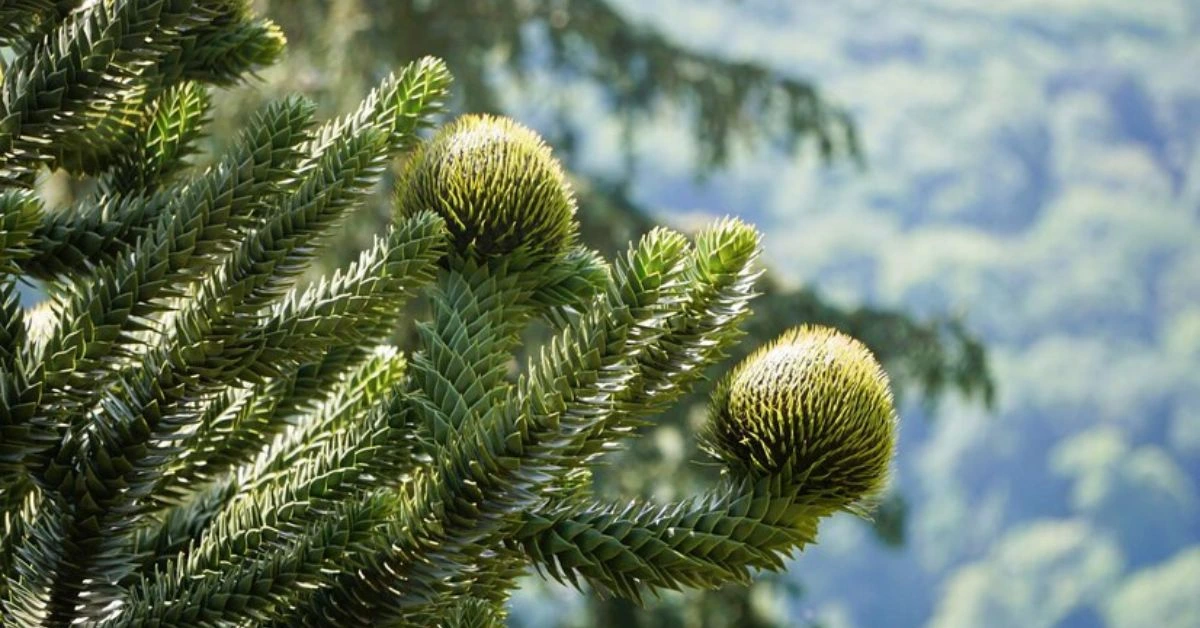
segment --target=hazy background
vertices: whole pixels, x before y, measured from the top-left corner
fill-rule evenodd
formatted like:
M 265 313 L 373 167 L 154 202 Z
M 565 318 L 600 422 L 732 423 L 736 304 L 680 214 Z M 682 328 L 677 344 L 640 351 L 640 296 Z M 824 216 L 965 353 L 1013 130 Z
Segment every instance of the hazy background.
M 589 181 L 618 181 L 619 198 L 660 221 L 685 229 L 722 214 L 739 214 L 765 230 L 766 260 L 780 285 L 819 291 L 823 305 L 840 312 L 868 306 L 927 321 L 956 320 L 985 347 L 996 394 L 992 407 L 948 384 L 933 394 L 905 394 L 893 535 L 844 516 L 824 525 L 820 543 L 794 562 L 786 575 L 730 606 L 753 606 L 764 625 L 885 626 L 1200 626 L 1200 2 L 1187 0 L 823 1 L 612 0 L 603 4 L 639 33 L 654 33 L 675 49 L 752 65 L 816 85 L 824 101 L 846 110 L 858 134 L 859 159 L 844 151 L 822 161 L 811 141 L 794 153 L 772 141 L 775 125 L 739 111 L 732 114 L 747 131 L 731 140 L 725 162 L 705 169 L 705 139 L 684 99 L 650 98 L 633 124 L 619 115 L 612 82 L 558 66 L 547 34 L 567 12 L 528 20 L 513 40 L 479 41 L 488 30 L 465 32 L 482 50 L 473 58 L 490 101 L 467 96 L 540 129 L 556 143 L 572 170 Z M 264 13 L 282 22 L 294 49 L 288 64 L 263 72 L 267 86 L 310 91 L 332 112 L 359 98 L 379 69 L 408 39 L 382 28 L 387 2 L 275 2 L 262 2 Z M 689 432 L 677 422 L 646 434 L 639 481 L 618 478 L 609 485 L 654 497 L 677 497 L 695 486 L 670 484 L 676 469 L 691 469 Z M 599 611 L 569 589 L 531 583 L 514 601 L 513 625 L 605 625 Z M 687 598 L 667 596 L 650 625 L 723 625 L 688 608 Z M 429 6 L 461 5 L 464 15 L 489 3 L 403 2 L 414 42 L 433 31 L 420 20 Z M 778 307 L 770 315 L 781 325 L 803 322 L 809 314 Z M 325 11 L 311 31 L 295 13 L 318 4 Z
M 936 424 L 926 425 L 915 407 L 906 411 L 898 477 L 913 501 L 909 541 L 901 551 L 879 549 L 858 527 L 838 522 L 825 528 L 822 543 L 792 568 L 810 589 L 793 607 L 798 616 L 817 616 L 830 625 L 1089 625 L 1200 626 L 1200 524 L 1197 506 L 1200 445 L 1200 2 L 971 2 L 944 1 L 803 3 L 769 17 L 715 5 L 675 24 L 697 43 L 773 60 L 806 73 L 854 113 L 869 165 L 867 173 L 752 157 L 704 189 L 686 187 L 678 177 L 642 188 L 668 218 L 737 210 L 765 227 L 767 254 L 789 278 L 826 287 L 844 299 L 899 305 L 913 312 L 958 311 L 983 338 L 995 365 L 999 397 L 994 413 L 946 406 Z
M 668 112 L 640 137 L 636 195 L 673 224 L 732 211 L 764 228 L 767 259 L 790 281 L 815 284 L 847 303 L 871 302 L 919 313 L 958 312 L 986 344 L 994 365 L 999 400 L 993 413 L 948 400 L 932 424 L 913 403 L 905 409 L 898 478 L 911 503 L 908 542 L 902 549 L 883 548 L 851 521 L 826 524 L 820 544 L 790 568 L 807 593 L 789 604 L 794 618 L 816 618 L 831 626 L 935 625 L 1200 626 L 1200 180 L 1200 2 L 1054 1 L 797 2 L 770 6 L 682 2 L 621 2 L 623 8 L 692 46 L 763 61 L 813 78 L 830 99 L 849 108 L 859 129 L 867 170 L 752 152 L 702 186 L 691 182 L 685 133 Z M 611 134 L 601 128 L 589 143 L 589 159 L 611 160 Z

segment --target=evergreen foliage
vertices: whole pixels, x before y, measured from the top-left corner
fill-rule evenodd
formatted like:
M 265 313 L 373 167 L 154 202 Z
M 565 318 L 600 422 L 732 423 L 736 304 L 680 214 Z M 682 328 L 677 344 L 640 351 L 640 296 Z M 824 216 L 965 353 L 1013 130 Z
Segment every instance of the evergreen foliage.
M 413 152 L 446 97 L 450 77 L 440 61 L 425 58 L 384 79 L 354 112 L 317 127 L 312 104 L 294 97 L 264 107 L 223 155 L 202 171 L 188 167 L 208 115 L 207 85 L 228 85 L 279 55 L 283 35 L 237 0 L 116 0 L 2 3 L 4 43 L 19 54 L 5 71 L 0 116 L 0 564 L 0 612 L 6 625 L 199 626 L 244 625 L 494 625 L 503 621 L 506 598 L 527 563 L 557 579 L 638 600 L 647 592 L 748 581 L 752 569 L 782 570 L 784 557 L 814 541 L 819 519 L 839 510 L 857 510 L 881 489 L 896 438 L 891 393 L 876 360 L 862 345 L 826 328 L 800 328 L 734 371 L 715 400 L 708 446 L 726 466 L 721 482 L 702 495 L 669 504 L 617 503 L 591 495 L 588 466 L 680 398 L 738 337 L 757 279 L 758 233 L 738 220 L 720 220 L 690 240 L 665 228 L 652 230 L 611 263 L 578 244 L 574 197 L 550 152 L 531 131 L 497 117 L 462 117 Z M 298 277 L 352 208 L 373 193 L 391 159 L 414 153 L 399 185 L 393 224 L 356 262 L 309 286 Z M 47 169 L 96 180 L 95 193 L 62 210 L 46 209 L 35 188 Z M 408 359 L 387 343 L 416 293 L 430 302 L 417 351 Z M 551 327 L 552 338 L 514 369 L 524 330 L 536 321 Z M 45 281 L 51 299 L 35 309 L 20 306 L 14 284 L 30 277 Z

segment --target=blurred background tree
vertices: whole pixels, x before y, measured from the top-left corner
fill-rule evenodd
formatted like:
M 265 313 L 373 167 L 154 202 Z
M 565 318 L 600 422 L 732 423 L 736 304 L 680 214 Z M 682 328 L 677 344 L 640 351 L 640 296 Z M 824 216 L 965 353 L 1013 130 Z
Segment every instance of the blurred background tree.
M 264 74 L 265 85 L 218 94 L 215 125 L 236 127 L 256 104 L 296 90 L 314 98 L 326 117 L 349 110 L 380 77 L 406 61 L 428 54 L 444 58 L 455 79 L 453 112 L 490 112 L 523 117 L 512 110 L 538 97 L 539 120 L 522 120 L 540 130 L 575 176 L 584 238 L 588 244 L 608 255 L 661 220 L 632 196 L 629 183 L 638 164 L 634 136 L 665 107 L 686 118 L 692 131 L 695 176 L 705 177 L 728 165 L 740 146 L 767 146 L 796 159 L 815 156 L 813 167 L 832 161 L 864 162 L 851 117 L 810 83 L 757 62 L 729 58 L 694 49 L 629 16 L 615 1 L 587 0 L 259 0 L 257 9 L 280 24 L 289 39 L 289 57 Z M 991 404 L 993 385 L 984 346 L 955 319 L 918 319 L 896 310 L 838 307 L 813 288 L 786 289 L 768 270 L 745 339 L 730 360 L 797 323 L 810 322 L 832 325 L 864 340 L 886 365 L 899 390 L 912 392 L 932 407 L 949 390 Z M 687 400 L 646 430 L 654 433 L 632 449 L 609 455 L 594 476 L 597 490 L 664 499 L 686 494 L 711 481 L 715 468 L 685 464 L 697 452 L 693 434 L 703 416 L 708 387 L 702 385 Z M 652 600 L 644 610 L 622 600 L 592 599 L 586 617 L 560 617 L 561 626 L 775 626 L 787 621 L 778 614 L 777 596 L 800 594 L 783 580 L 769 577 L 749 588 L 735 587 Z M 623 168 L 616 173 L 591 171 L 579 158 L 578 139 L 590 123 L 575 114 L 568 84 L 602 89 L 609 115 L 620 123 Z M 347 225 L 335 264 L 354 257 L 390 217 L 390 200 L 383 195 Z M 884 500 L 872 523 L 877 539 L 888 546 L 904 543 L 906 502 L 895 493 Z M 555 87 L 548 97 L 533 87 L 548 80 Z

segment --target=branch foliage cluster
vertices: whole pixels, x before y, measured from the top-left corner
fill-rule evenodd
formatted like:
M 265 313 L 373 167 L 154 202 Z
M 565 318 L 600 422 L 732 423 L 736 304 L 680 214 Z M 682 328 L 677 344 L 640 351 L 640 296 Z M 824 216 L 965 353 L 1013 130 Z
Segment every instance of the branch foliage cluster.
M 422 145 L 418 134 L 443 107 L 450 79 L 442 62 L 426 57 L 385 78 L 351 114 L 318 125 L 312 104 L 295 96 L 265 106 L 209 168 L 188 165 L 208 120 L 210 87 L 231 84 L 281 54 L 283 35 L 237 0 L 118 0 L 83 4 L 45 1 L 0 4 L 11 23 L 0 34 L 17 55 L 5 72 L 0 105 L 0 304 L 0 611 L 6 624 L 133 626 L 497 624 L 516 579 L 529 563 L 550 577 L 640 601 L 646 592 L 747 581 L 753 569 L 781 570 L 784 557 L 814 541 L 819 518 L 856 508 L 880 492 L 894 446 L 895 418 L 888 384 L 869 350 L 835 331 L 801 328 L 732 372 L 715 398 L 707 447 L 727 471 L 704 495 L 668 504 L 612 502 L 592 494 L 588 466 L 675 403 L 736 340 L 753 294 L 760 235 L 740 220 L 719 220 L 690 239 L 667 229 L 652 230 L 611 263 L 579 243 L 574 196 L 550 151 L 532 131 L 493 116 L 463 116 Z M 389 163 L 403 154 L 410 160 L 397 190 L 394 221 L 355 262 L 309 286 L 297 280 L 352 209 L 375 192 Z M 47 211 L 35 188 L 47 169 L 96 180 L 95 193 L 62 210 Z M 387 343 L 417 293 L 430 303 L 416 352 L 406 357 Z M 553 329 L 552 337 L 514 370 L 524 331 L 536 321 Z M 51 298 L 33 309 L 20 305 L 15 284 L 26 277 L 45 281 Z M 787 376 L 745 378 L 766 365 Z

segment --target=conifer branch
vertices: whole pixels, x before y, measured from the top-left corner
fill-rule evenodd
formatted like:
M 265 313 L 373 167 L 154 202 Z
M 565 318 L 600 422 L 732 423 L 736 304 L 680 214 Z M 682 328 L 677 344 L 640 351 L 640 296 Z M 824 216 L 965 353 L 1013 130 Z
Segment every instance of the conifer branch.
M 442 625 L 448 628 L 503 628 L 506 624 L 507 613 L 504 607 L 490 600 L 468 596 L 459 600 L 449 609 Z
M 585 585 L 641 603 L 644 593 L 683 588 L 716 588 L 729 582 L 748 583 L 752 569 L 783 570 L 783 558 L 815 541 L 817 519 L 825 512 L 796 503 L 787 493 L 788 481 L 777 476 L 755 482 L 747 480 L 722 483 L 704 495 L 668 505 L 591 503 L 561 505 L 551 510 L 528 514 L 514 535 L 515 543 L 533 560 L 536 568 L 554 579 L 582 589 Z
M 15 274 L 19 272 L 17 262 L 33 255 L 32 241 L 34 233 L 41 222 L 43 213 L 41 203 L 35 194 L 22 190 L 7 190 L 0 194 L 0 274 Z
M 24 272 L 46 279 L 54 279 L 63 274 L 85 271 L 97 264 L 113 262 L 137 245 L 146 234 L 162 226 L 164 216 L 172 216 L 177 210 L 200 213 L 183 202 L 214 206 L 212 213 L 219 213 L 240 227 L 247 223 L 246 214 L 252 214 L 290 184 L 299 153 L 296 145 L 309 136 L 314 108 L 311 102 L 294 97 L 270 105 L 254 116 L 231 151 L 213 168 L 194 180 L 173 185 L 153 194 L 105 195 L 98 200 L 47 217 L 35 235 L 39 245 L 34 258 L 21 266 Z M 200 253 L 221 251 L 225 244 L 221 243 L 201 248 Z
M 284 542 L 256 559 L 237 562 L 219 572 L 208 572 L 197 578 L 187 579 L 173 577 L 157 578 L 149 587 L 136 589 L 128 607 L 99 625 L 105 627 L 158 625 L 169 626 L 223 626 L 248 617 L 267 618 L 287 609 L 291 599 L 320 582 L 327 571 L 344 569 L 352 565 L 361 547 L 370 544 L 378 534 L 378 529 L 395 514 L 395 498 L 387 493 L 377 493 L 368 497 L 340 505 L 333 513 L 319 517 L 290 543 Z
M 50 605 L 50 594 L 59 574 L 55 568 L 62 555 L 74 549 L 63 545 L 65 520 L 60 506 L 35 487 L 18 493 L 22 505 L 8 531 L 15 536 L 11 539 L 11 561 L 16 564 L 8 583 L 6 598 L 2 600 L 6 619 L 11 618 L 23 625 L 37 625 L 57 619 L 61 622 L 74 614 L 74 608 L 57 611 Z
M 19 503 L 30 486 L 23 473 L 35 454 L 54 445 L 57 437 L 56 426 L 52 419 L 38 412 L 43 390 L 44 365 L 29 359 L 30 346 L 29 331 L 24 309 L 20 305 L 15 282 L 0 273 L 0 491 L 5 491 L 8 503 Z
M 241 1 L 224 2 L 184 0 L 120 0 L 92 4 L 69 15 L 54 33 L 49 33 L 13 66 L 17 75 L 4 83 L 21 91 L 5 90 L 0 106 L 0 179 L 12 184 L 27 184 L 40 163 L 62 167 L 74 173 L 99 174 L 131 148 L 143 107 L 162 91 L 188 78 L 226 85 L 257 66 L 273 62 L 282 50 L 283 39 L 276 26 L 266 21 L 249 22 L 240 17 L 244 11 Z
M 239 491 L 203 534 L 188 555 L 186 568 L 182 568 L 181 579 L 188 579 L 228 562 L 254 557 L 254 548 L 236 539 L 250 539 L 256 544 L 275 535 L 283 535 L 303 528 L 309 514 L 327 512 L 377 487 L 382 478 L 397 477 L 411 464 L 413 449 L 407 442 L 413 423 L 407 396 L 394 388 L 370 408 L 358 421 L 343 425 L 326 435 L 321 441 L 306 448 L 290 467 L 274 468 L 268 463 L 241 470 Z
M 152 66 L 162 59 L 168 49 L 167 42 L 187 20 L 196 18 L 192 0 L 121 0 L 94 4 L 67 17 L 54 34 L 48 34 L 27 54 L 20 56 L 6 74 L 0 98 L 0 180 L 6 185 L 24 186 L 42 161 L 55 160 L 82 166 L 88 156 L 66 154 L 62 149 L 72 143 L 55 143 L 83 128 L 90 113 L 102 111 L 115 129 L 128 124 L 136 117 L 136 110 L 125 95 L 140 66 Z M 120 138 L 104 137 L 106 144 Z
M 122 377 L 121 394 L 107 397 L 102 403 L 102 416 L 92 424 L 85 441 L 94 445 L 101 458 L 120 455 L 128 460 L 130 471 L 113 475 L 97 469 L 97 478 L 128 499 L 143 498 L 157 481 L 160 465 L 178 448 L 174 434 L 191 424 L 179 403 L 200 397 L 245 377 L 253 381 L 279 374 L 289 364 L 316 358 L 324 348 L 336 343 L 358 319 L 374 321 L 389 314 L 380 310 L 383 304 L 396 305 L 417 286 L 432 279 L 432 263 L 441 256 L 441 222 L 430 214 L 416 217 L 366 254 L 347 273 L 337 275 L 332 282 L 316 286 L 244 325 L 246 331 L 233 335 L 231 325 L 203 323 L 200 312 L 176 324 L 179 333 L 168 343 L 143 356 L 143 367 Z M 326 320 L 341 320 L 343 325 L 305 327 L 312 335 L 271 332 Z M 356 312 L 347 310 L 351 302 L 363 306 Z M 140 451 L 145 462 L 129 455 L 131 451 Z M 189 350 L 189 346 L 210 347 L 210 351 Z
M 258 490 L 279 478 L 307 460 L 314 458 L 327 441 L 335 435 L 351 428 L 352 423 L 378 404 L 403 402 L 403 407 L 394 407 L 391 412 L 413 412 L 412 398 L 393 399 L 389 396 L 404 384 L 406 364 L 402 356 L 389 347 L 371 356 L 339 382 L 331 396 L 311 415 L 305 417 L 278 437 L 265 449 L 261 451 L 251 466 L 238 473 L 243 491 Z M 404 449 L 405 458 L 412 458 L 417 447 L 414 433 L 395 433 L 400 439 L 389 446 Z M 397 474 L 407 473 L 409 469 L 397 469 Z
M 130 588 L 145 579 L 152 579 L 156 574 L 164 572 L 174 559 L 189 548 L 211 524 L 237 493 L 237 483 L 229 481 L 213 482 L 190 494 L 185 502 L 156 513 L 134 531 L 130 549 L 139 564 L 121 583 Z
M 230 389 L 219 394 L 207 405 L 195 431 L 189 434 L 179 446 L 181 457 L 166 470 L 152 493 L 170 504 L 193 487 L 220 480 L 225 473 L 256 458 L 263 458 L 269 462 L 254 467 L 266 470 L 257 475 L 270 474 L 288 468 L 310 449 L 317 446 L 344 422 L 360 415 L 386 391 L 399 384 L 406 371 L 406 360 L 392 347 L 382 347 L 370 354 L 358 344 L 344 344 L 328 351 L 319 362 L 305 364 L 249 389 Z M 381 339 L 382 333 L 366 333 L 369 338 Z M 223 485 L 238 487 L 238 482 L 228 482 Z
M 676 232 L 653 230 L 613 264 L 579 244 L 576 201 L 562 169 L 538 134 L 501 117 L 463 116 L 420 145 L 416 135 L 441 108 L 450 78 L 440 60 L 423 59 L 390 76 L 354 112 L 311 131 L 313 104 L 294 98 L 264 109 L 210 169 L 186 173 L 209 108 L 207 86 L 233 84 L 280 54 L 284 39 L 276 25 L 253 15 L 244 0 L 0 0 L 0 37 L 17 55 L 0 87 L 0 572 L 0 619 L 21 625 L 185 626 L 377 624 L 502 625 L 509 594 L 528 562 L 554 578 L 640 600 L 643 592 L 746 581 L 753 569 L 779 569 L 782 557 L 815 539 L 817 519 L 839 510 L 857 511 L 882 490 L 894 446 L 895 417 L 887 379 L 863 345 L 828 329 L 798 328 L 753 355 L 723 379 L 714 396 L 703 445 L 726 466 L 727 479 L 705 495 L 662 506 L 600 502 L 591 497 L 588 463 L 677 399 L 736 338 L 757 278 L 758 234 L 737 220 L 721 221 L 690 242 Z M 380 182 L 390 160 L 411 149 L 396 195 L 395 225 L 348 267 L 308 286 L 296 284 L 326 238 Z M 95 178 L 99 192 L 65 211 L 46 213 L 30 187 L 43 166 Z M 429 307 L 411 363 L 386 343 L 404 314 L 403 303 L 423 290 Z M 16 296 L 23 274 L 51 285 L 49 302 L 27 311 Z M 549 340 L 539 351 L 521 349 L 538 323 L 550 323 Z
M 198 151 L 193 144 L 201 137 L 211 104 L 207 91 L 200 83 L 186 82 L 165 91 L 146 108 L 141 126 L 130 139 L 130 150 L 116 157 L 114 165 L 101 183 L 111 195 L 122 195 L 155 192 L 163 182 L 186 166 L 184 159 Z
M 307 175 L 298 183 L 296 191 L 282 201 L 269 218 L 243 242 L 213 278 L 220 283 L 224 302 L 236 302 L 240 311 L 253 310 L 278 298 L 291 284 L 312 258 L 313 244 L 337 226 L 348 211 L 377 183 L 387 159 L 395 156 L 414 141 L 416 132 L 429 123 L 429 117 L 440 109 L 449 78 L 441 62 L 427 59 L 407 67 L 399 74 L 387 78 L 354 114 L 322 127 L 314 141 L 300 149 L 314 151 L 297 168 Z
M 244 80 L 247 74 L 257 68 L 269 66 L 281 56 L 286 40 L 280 29 L 272 20 L 243 17 L 242 2 L 227 2 L 209 22 L 192 29 L 181 42 L 178 65 L 174 65 L 158 80 L 168 86 L 182 80 L 194 81 L 219 86 L 229 86 Z
M 441 110 L 451 78 L 443 61 L 431 57 L 425 57 L 406 66 L 397 73 L 392 73 L 370 92 L 355 111 L 322 126 L 314 139 L 305 146 L 310 159 L 299 168 L 304 171 L 313 166 L 337 139 L 357 132 L 366 127 L 380 128 L 387 134 L 386 142 L 392 154 L 411 147 L 415 143 L 417 130 L 429 124 L 428 116 Z
M 753 267 L 759 253 L 759 237 L 756 231 L 738 220 L 725 219 L 698 233 L 685 273 L 685 291 L 680 304 L 667 320 L 665 332 L 641 355 L 633 378 L 617 397 L 619 409 L 590 436 L 576 453 L 586 458 L 617 446 L 619 438 L 629 435 L 649 418 L 665 410 L 704 375 L 703 367 L 717 361 L 740 336 L 737 325 L 749 315 L 749 301 L 754 296 L 753 285 L 760 272 Z
M 561 456 L 572 442 L 578 442 L 613 409 L 612 392 L 629 379 L 632 362 L 661 329 L 664 312 L 678 299 L 686 243 L 680 235 L 656 230 L 618 264 L 606 295 L 598 299 L 589 315 L 560 335 L 506 404 L 465 429 L 463 435 L 442 449 L 427 473 L 417 475 L 405 485 L 405 497 L 399 517 L 389 531 L 392 545 L 353 577 L 338 578 L 331 589 L 319 591 L 309 605 L 289 620 L 311 626 L 337 619 L 359 623 L 429 604 L 447 591 L 459 566 L 472 563 L 487 547 L 478 545 L 503 529 L 507 521 L 543 500 L 539 493 L 569 462 Z
M 192 382 L 213 385 L 232 382 L 242 371 L 221 372 L 205 365 L 218 363 L 220 355 L 189 354 L 185 351 L 159 351 L 143 356 L 143 368 L 130 375 L 122 376 L 121 393 L 103 398 L 98 416 L 76 440 L 69 440 L 46 471 L 44 480 L 55 485 L 76 484 L 69 497 L 71 503 L 87 506 L 63 514 L 71 523 L 65 533 L 75 553 L 49 560 L 57 565 L 47 571 L 58 574 L 48 605 L 60 609 L 78 594 L 82 582 L 102 569 L 115 582 L 135 567 L 132 560 L 119 558 L 129 551 L 123 537 L 137 521 L 139 501 L 148 497 L 165 463 L 177 448 L 171 436 L 189 424 L 188 415 L 172 412 L 172 408 L 190 395 L 201 394 Z M 377 311 L 369 302 L 397 302 L 413 284 L 432 278 L 431 265 L 440 255 L 440 221 L 430 214 L 413 218 L 409 229 L 397 229 L 397 241 L 382 241 L 377 256 L 364 255 L 364 264 L 325 286 L 310 291 L 311 297 L 299 300 L 303 307 L 298 313 L 283 305 L 269 319 L 288 330 L 287 320 L 303 321 L 315 314 L 337 315 L 353 297 L 369 301 L 360 314 L 367 318 Z M 358 466 L 367 455 L 356 448 L 392 432 L 386 431 L 354 435 L 331 445 L 318 459 L 329 465 L 328 471 L 346 474 L 362 472 Z M 290 344 L 286 347 L 312 359 L 324 344 L 333 343 L 334 335 L 303 345 Z M 243 365 L 245 372 L 262 372 L 274 368 L 265 361 Z M 80 461 L 80 471 L 57 463 L 64 457 Z M 245 351 L 245 342 L 225 344 L 235 356 Z M 268 334 L 260 338 L 279 340 L 293 336 Z M 327 330 L 331 335 L 343 330 L 336 327 Z M 319 473 L 310 482 L 324 481 Z
M 30 39 L 41 33 L 52 29 L 74 9 L 81 4 L 83 0 L 1 0 L 0 5 L 0 46 L 18 48 L 31 45 Z
M 52 328 L 44 342 L 34 347 L 28 363 L 40 365 L 45 391 L 41 406 L 51 417 L 75 413 L 74 430 L 87 418 L 86 412 L 99 398 L 94 382 L 114 378 L 113 362 L 141 342 L 134 333 L 148 327 L 147 317 L 166 310 L 169 298 L 182 295 L 183 277 L 213 263 L 232 232 L 232 220 L 259 195 L 272 192 L 294 156 L 294 149 L 273 144 L 282 136 L 291 137 L 294 124 L 305 124 L 312 105 L 293 100 L 259 118 L 236 149 L 208 174 L 184 189 L 180 197 L 172 199 L 158 216 L 155 230 L 131 251 L 120 256 L 114 264 L 97 267 L 92 276 L 71 282 L 56 300 Z
M 512 352 L 519 341 L 519 335 L 533 314 L 530 288 L 517 272 L 508 272 L 502 267 L 476 267 L 469 265 L 467 269 L 442 272 L 431 296 L 431 321 L 417 325 L 424 349 L 413 357 L 415 381 L 430 403 L 420 404 L 431 443 L 440 448 L 458 436 L 461 426 L 473 420 L 477 421 L 499 404 L 503 404 L 510 388 L 506 381 Z

